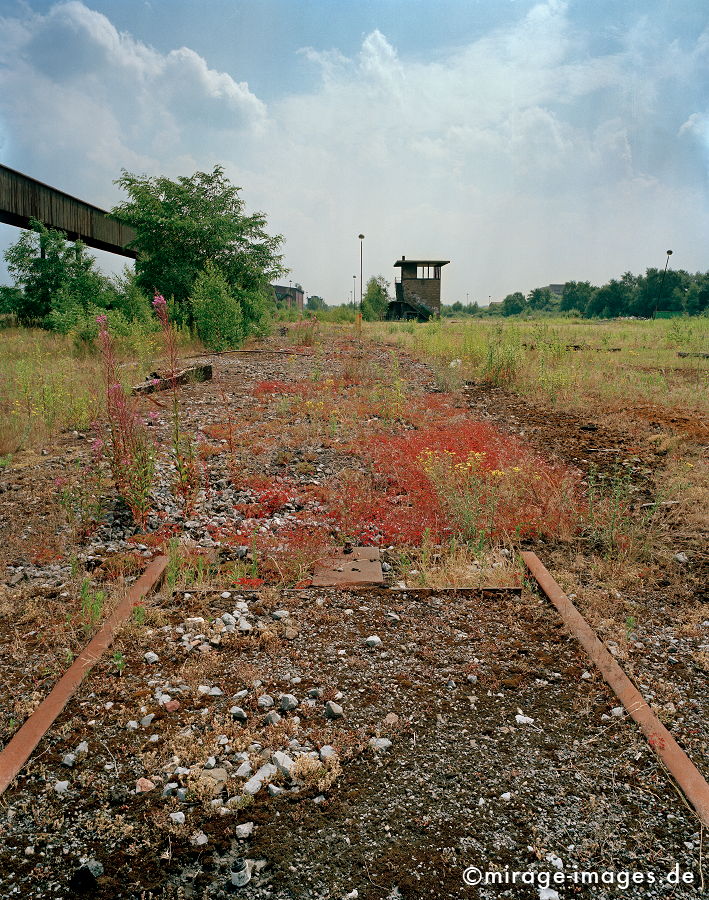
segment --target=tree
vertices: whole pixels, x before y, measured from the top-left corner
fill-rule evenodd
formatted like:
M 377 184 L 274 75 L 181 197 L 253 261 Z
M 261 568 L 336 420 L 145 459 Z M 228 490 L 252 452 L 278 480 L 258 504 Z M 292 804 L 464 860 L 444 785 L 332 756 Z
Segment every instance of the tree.
M 576 309 L 581 315 L 586 308 L 595 290 L 591 283 L 587 281 L 582 282 L 570 281 L 564 284 L 562 292 L 562 297 L 560 305 L 560 311 L 571 311 Z
M 365 320 L 370 321 L 383 319 L 386 314 L 387 308 L 390 301 L 388 290 L 388 282 L 383 276 L 379 275 L 368 280 L 365 296 L 362 301 L 362 315 Z
M 555 304 L 555 299 L 548 287 L 532 289 L 528 296 L 528 305 L 531 310 L 545 310 L 554 308 Z
M 527 302 L 525 296 L 520 292 L 514 292 L 503 299 L 501 306 L 501 311 L 502 315 L 507 316 L 519 314 L 526 308 Z
M 239 188 L 231 184 L 220 165 L 210 173 L 198 172 L 189 177 L 180 177 L 175 181 L 162 177 L 137 176 L 124 170 L 116 183 L 128 193 L 129 200 L 115 207 L 112 214 L 136 229 L 137 237 L 131 246 L 139 252 L 136 267 L 139 285 L 144 292 L 151 293 L 157 289 L 184 309 L 186 318 L 190 318 L 187 302 L 196 279 L 209 263 L 223 275 L 231 292 L 238 296 L 248 329 L 259 330 L 267 308 L 266 290 L 269 282 L 285 272 L 279 250 L 283 240 L 280 235 L 271 236 L 266 231 L 266 216 L 260 212 L 246 215 Z
M 306 309 L 315 312 L 326 309 L 327 305 L 322 297 L 315 295 L 311 295 L 306 302 Z
M 86 316 L 91 307 L 106 307 L 111 292 L 107 279 L 97 271 L 95 260 L 86 253 L 85 246 L 79 241 L 72 244 L 68 242 L 63 232 L 45 227 L 41 222 L 31 219 L 30 230 L 23 231 L 17 242 L 6 250 L 4 254 L 8 269 L 19 291 L 14 296 L 15 307 L 11 310 L 22 324 L 39 324 L 51 327 L 50 314 L 62 316 L 70 310 Z

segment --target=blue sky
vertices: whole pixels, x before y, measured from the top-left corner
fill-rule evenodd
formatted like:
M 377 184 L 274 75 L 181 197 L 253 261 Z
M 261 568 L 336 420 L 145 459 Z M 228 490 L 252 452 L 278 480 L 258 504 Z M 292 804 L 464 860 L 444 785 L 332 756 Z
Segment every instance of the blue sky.
M 112 182 L 122 170 L 175 177 L 219 164 L 242 190 L 248 208 L 265 210 L 272 231 L 282 233 L 291 277 L 332 303 L 345 301 L 359 267 L 358 233 L 365 232 L 365 275 L 394 276 L 392 265 L 399 255 L 450 258 L 443 280 L 444 301 L 501 299 L 506 293 L 569 279 L 603 280 L 665 262 L 664 250 L 673 248 L 672 264 L 691 270 L 709 270 L 709 8 L 704 0 L 403 0 L 200 0 L 93 0 L 52 3 L 40 0 L 0 0 L 0 161 L 94 203 L 108 207 L 122 197 Z M 16 239 L 17 231 L 0 225 L 0 250 Z M 101 254 L 101 263 L 108 271 L 124 263 Z

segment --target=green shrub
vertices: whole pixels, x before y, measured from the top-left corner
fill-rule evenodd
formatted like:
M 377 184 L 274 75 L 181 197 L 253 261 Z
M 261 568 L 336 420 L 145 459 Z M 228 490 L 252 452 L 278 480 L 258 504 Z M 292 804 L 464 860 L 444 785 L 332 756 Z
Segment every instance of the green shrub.
M 224 277 L 211 263 L 207 263 L 206 267 L 198 276 L 195 282 L 190 300 L 194 322 L 199 337 L 210 350 L 219 351 L 239 346 L 246 335 L 247 329 L 241 304 L 231 291 Z

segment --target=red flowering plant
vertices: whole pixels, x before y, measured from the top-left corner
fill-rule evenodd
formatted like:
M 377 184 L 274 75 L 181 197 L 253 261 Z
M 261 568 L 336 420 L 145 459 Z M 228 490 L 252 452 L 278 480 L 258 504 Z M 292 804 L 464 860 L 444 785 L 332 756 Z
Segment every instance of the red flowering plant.
M 153 301 L 153 308 L 162 328 L 163 342 L 168 362 L 168 375 L 172 399 L 172 456 L 177 475 L 175 485 L 176 492 L 182 501 L 185 515 L 190 515 L 193 510 L 199 486 L 200 477 L 198 460 L 192 440 L 182 427 L 180 409 L 180 387 L 177 381 L 178 365 L 177 337 L 174 327 L 170 322 L 165 298 L 156 292 Z
M 138 414 L 133 401 L 126 393 L 118 378 L 114 344 L 108 329 L 107 316 L 101 315 L 96 318 L 99 328 L 99 338 L 106 404 L 106 440 L 100 437 L 94 446 L 97 452 L 103 450 L 108 457 L 115 485 L 137 524 L 144 529 L 151 505 L 151 493 L 155 471 L 155 447 L 142 420 Z

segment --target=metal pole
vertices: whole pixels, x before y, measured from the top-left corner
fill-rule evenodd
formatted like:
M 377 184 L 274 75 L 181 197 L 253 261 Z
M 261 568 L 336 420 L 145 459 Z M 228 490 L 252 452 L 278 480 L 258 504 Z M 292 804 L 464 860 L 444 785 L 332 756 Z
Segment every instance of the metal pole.
M 363 246 L 364 234 L 359 234 L 360 246 L 360 313 L 362 308 L 363 290 Z
M 353 275 L 353 308 L 356 309 L 356 275 Z
M 653 314 L 653 319 L 657 318 L 656 317 L 659 306 L 659 302 L 661 297 L 666 273 L 669 261 L 669 259 L 673 252 L 672 250 L 666 250 L 667 255 L 666 262 L 663 273 L 658 292 L 656 299 L 655 308 Z

